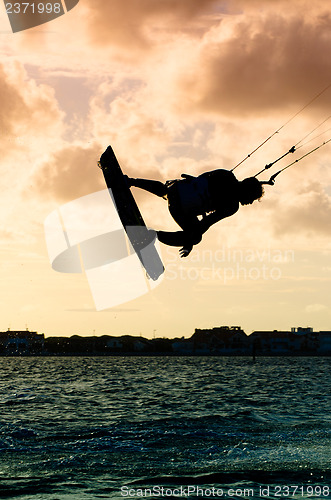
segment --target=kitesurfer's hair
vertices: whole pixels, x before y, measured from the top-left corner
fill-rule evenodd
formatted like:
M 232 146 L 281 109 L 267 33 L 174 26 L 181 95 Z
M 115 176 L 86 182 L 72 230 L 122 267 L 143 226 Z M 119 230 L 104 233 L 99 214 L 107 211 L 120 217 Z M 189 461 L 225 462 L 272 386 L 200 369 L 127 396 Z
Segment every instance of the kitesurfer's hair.
M 264 190 L 262 185 L 260 181 L 254 177 L 251 177 L 244 179 L 241 183 L 246 196 L 248 195 L 252 200 L 260 200 L 264 194 Z

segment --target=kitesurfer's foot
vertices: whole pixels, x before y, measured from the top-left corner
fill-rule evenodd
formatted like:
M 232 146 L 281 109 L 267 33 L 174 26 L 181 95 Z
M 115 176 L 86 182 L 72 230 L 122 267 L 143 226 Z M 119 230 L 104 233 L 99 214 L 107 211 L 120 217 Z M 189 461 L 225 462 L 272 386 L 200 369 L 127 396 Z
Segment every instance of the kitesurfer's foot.
M 148 229 L 148 232 L 149 238 L 151 242 L 156 240 L 157 238 L 157 231 L 156 231 L 153 229 Z
M 146 228 L 145 226 L 126 226 L 126 231 L 130 240 L 135 242 L 135 250 L 142 250 L 152 243 L 154 243 L 157 237 L 157 234 L 155 230 Z
M 144 226 L 142 229 L 142 236 L 141 240 L 143 243 L 143 248 L 155 242 L 155 241 L 157 237 L 157 233 L 155 230 L 151 229 L 146 229 Z
M 128 188 L 129 188 L 133 185 L 132 184 L 133 179 L 132 179 L 126 175 L 124 173 L 123 178 Z

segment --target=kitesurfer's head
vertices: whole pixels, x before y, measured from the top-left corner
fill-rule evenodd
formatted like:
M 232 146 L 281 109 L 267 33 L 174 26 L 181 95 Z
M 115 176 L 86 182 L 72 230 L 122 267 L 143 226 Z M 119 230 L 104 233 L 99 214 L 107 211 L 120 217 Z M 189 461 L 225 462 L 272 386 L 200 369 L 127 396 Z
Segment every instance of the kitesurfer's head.
M 242 205 L 246 205 L 251 204 L 256 200 L 260 199 L 263 196 L 264 192 L 261 182 L 254 177 L 250 177 L 245 179 L 239 183 L 239 200 Z

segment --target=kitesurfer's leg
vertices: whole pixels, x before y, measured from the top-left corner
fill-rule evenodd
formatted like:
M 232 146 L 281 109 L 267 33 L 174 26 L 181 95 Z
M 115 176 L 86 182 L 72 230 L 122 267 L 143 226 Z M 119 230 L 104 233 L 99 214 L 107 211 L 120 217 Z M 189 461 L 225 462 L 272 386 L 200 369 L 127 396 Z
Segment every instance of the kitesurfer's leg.
M 201 241 L 202 237 L 202 233 L 199 220 L 196 216 L 191 214 L 182 206 L 182 202 L 175 184 L 167 188 L 168 205 L 169 211 L 176 223 L 182 228 L 182 231 L 176 231 L 172 232 L 164 231 L 158 231 L 157 234 L 159 241 L 170 246 L 179 246 L 183 248 L 180 251 L 181 256 L 187 256 L 191 251 L 193 246 Z
M 170 246 L 181 247 L 179 251 L 181 257 L 185 257 L 189 255 L 194 245 L 199 243 L 201 241 L 202 237 L 201 233 L 190 229 L 185 230 L 172 232 L 162 231 L 157 231 L 157 237 L 160 242 Z
M 158 240 L 167 245 L 174 246 L 183 246 L 187 247 L 192 246 L 199 243 L 202 239 L 202 235 L 200 229 L 194 225 L 190 225 L 188 224 L 184 230 L 180 231 L 157 231 Z
M 167 190 L 166 185 L 159 181 L 135 178 L 128 178 L 131 187 L 132 186 L 137 187 L 145 190 L 160 197 L 165 197 L 167 193 Z
M 185 245 L 186 241 L 186 239 L 184 231 L 169 232 L 167 231 L 157 231 L 157 236 L 159 241 L 167 245 L 172 246 L 178 246 L 180 247 Z
M 194 245 L 198 244 L 202 238 L 202 234 L 199 220 L 196 216 L 188 214 L 183 214 L 180 209 L 178 204 L 173 200 L 169 199 L 169 210 L 173 218 L 182 229 L 182 231 L 176 231 L 172 232 L 164 231 L 158 231 L 157 234 L 158 239 L 163 243 L 170 246 L 178 246 L 182 247 L 180 253 L 182 257 L 186 257 L 191 251 Z

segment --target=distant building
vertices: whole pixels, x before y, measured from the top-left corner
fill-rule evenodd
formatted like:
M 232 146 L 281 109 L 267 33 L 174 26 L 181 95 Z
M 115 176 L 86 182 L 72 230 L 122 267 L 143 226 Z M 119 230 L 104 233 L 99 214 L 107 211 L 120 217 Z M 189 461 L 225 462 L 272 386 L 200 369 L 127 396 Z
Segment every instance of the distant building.
M 331 355 L 331 331 L 320 331 L 318 335 L 319 336 L 319 340 L 318 353 L 322 355 Z
M 123 349 L 123 344 L 121 340 L 117 337 L 110 337 L 106 342 L 107 349 L 108 348 L 112 350 L 119 350 Z
M 220 327 L 216 327 L 212 329 L 196 329 L 190 340 L 193 341 L 195 354 L 213 354 L 217 355 L 221 354 L 228 355 L 242 355 L 247 354 L 249 345 L 249 339 L 245 332 L 238 326 L 222 326 Z
M 30 332 L 29 330 L 17 331 L 12 331 L 9 329 L 5 332 L 0 332 L 0 354 L 5 355 L 36 355 L 44 353 L 44 334 L 37 334 L 37 332 Z
M 137 353 L 144 353 L 144 352 L 149 350 L 150 341 L 148 339 L 141 337 L 136 337 L 129 335 L 125 335 L 117 338 L 121 340 L 122 345 L 122 349 L 124 352 Z
M 255 353 L 259 355 L 331 355 L 331 350 L 330 345 L 331 341 L 330 332 L 322 332 L 314 332 L 312 327 L 303 328 L 300 327 L 296 328 L 291 328 L 291 331 L 255 331 L 250 336 L 250 340 L 254 348 Z M 323 337 L 324 342 L 321 341 Z
M 173 339 L 172 344 L 173 353 L 179 355 L 190 355 L 194 354 L 194 341 L 186 339 L 183 337 L 179 339 Z

